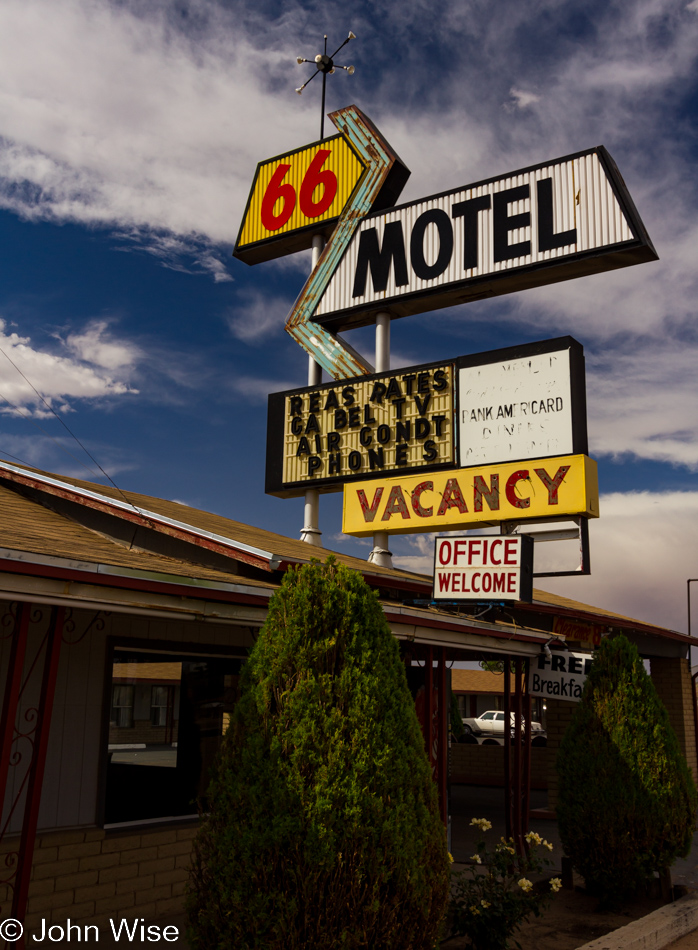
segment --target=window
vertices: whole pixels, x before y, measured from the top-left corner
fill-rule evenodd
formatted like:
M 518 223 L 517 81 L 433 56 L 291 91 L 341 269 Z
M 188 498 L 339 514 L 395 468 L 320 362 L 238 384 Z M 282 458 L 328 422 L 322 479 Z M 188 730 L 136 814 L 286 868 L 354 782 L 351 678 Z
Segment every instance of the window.
M 173 717 L 173 708 L 174 688 L 166 686 L 153 686 L 151 693 L 151 724 L 156 727 L 166 727 L 168 723 Z
M 114 685 L 112 688 L 112 704 L 110 721 L 110 725 L 117 729 L 130 728 L 133 726 L 133 701 L 134 693 L 133 686 L 129 685 Z
M 242 658 L 199 656 L 118 648 L 113 653 L 110 688 L 112 697 L 106 767 L 105 824 L 198 814 L 198 801 L 203 803 L 210 778 L 210 772 L 237 697 L 237 687 Z
M 495 715 L 493 712 L 485 712 L 480 718 L 483 720 L 493 720 Z

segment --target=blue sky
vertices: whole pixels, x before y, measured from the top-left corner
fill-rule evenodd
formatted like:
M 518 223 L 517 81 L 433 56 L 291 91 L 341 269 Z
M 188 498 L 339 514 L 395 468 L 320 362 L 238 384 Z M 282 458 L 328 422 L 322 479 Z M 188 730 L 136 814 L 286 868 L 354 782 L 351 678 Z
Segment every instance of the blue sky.
M 294 60 L 319 52 L 324 31 L 337 46 L 350 28 L 358 37 L 344 51 L 356 74 L 337 73 L 328 82 L 328 110 L 354 102 L 371 117 L 413 172 L 401 200 L 413 199 L 601 144 L 610 149 L 661 257 L 659 262 L 396 321 L 392 333 L 392 365 L 396 367 L 571 333 L 584 345 L 587 358 L 590 448 L 599 463 L 603 516 L 592 527 L 592 576 L 540 583 L 568 596 L 685 630 L 685 579 L 698 574 L 697 248 L 698 0 L 474 0 L 470 2 L 266 2 L 55 0 L 3 0 L 0 15 L 0 345 L 62 416 L 121 488 L 169 497 L 296 537 L 302 522 L 302 501 L 271 498 L 263 494 L 266 393 L 305 383 L 307 359 L 282 328 L 310 265 L 307 253 L 250 268 L 230 257 L 257 161 L 316 140 L 319 126 L 319 81 L 299 98 L 293 91 L 309 73 Z M 67 450 L 95 469 L 1 353 L 0 392 L 25 414 L 0 406 L 0 453 L 60 473 L 93 478 Z M 341 494 L 322 497 L 321 526 L 326 545 L 366 555 L 371 545 L 341 537 Z M 428 570 L 431 539 L 418 535 L 393 541 L 396 565 Z M 371 358 L 372 332 L 351 333 L 349 341 Z

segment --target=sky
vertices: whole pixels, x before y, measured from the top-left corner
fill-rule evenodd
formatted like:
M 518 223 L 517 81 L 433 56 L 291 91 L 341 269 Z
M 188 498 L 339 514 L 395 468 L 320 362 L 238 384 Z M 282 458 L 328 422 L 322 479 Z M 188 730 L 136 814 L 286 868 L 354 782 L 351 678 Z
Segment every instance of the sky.
M 698 576 L 698 330 L 694 316 L 698 297 L 698 0 L 385 0 L 381 3 L 296 0 L 3 0 L 0 4 L 0 404 L 0 455 L 62 474 L 104 481 L 99 468 L 64 428 L 61 419 L 120 488 L 172 499 L 296 537 L 303 521 L 303 499 L 279 499 L 263 494 L 267 394 L 306 384 L 307 355 L 282 329 L 311 265 L 308 252 L 249 267 L 231 256 L 257 162 L 315 141 L 320 135 L 320 82 L 314 82 L 300 98 L 294 91 L 310 74 L 295 57 L 315 57 L 327 32 L 331 50 L 354 32 L 339 61 L 357 68 L 328 77 L 327 112 L 354 103 L 371 118 L 413 173 L 400 199 L 408 201 L 599 145 L 610 150 L 660 256 L 655 262 L 394 321 L 392 329 L 392 368 L 571 334 L 585 346 L 590 453 L 599 463 L 601 517 L 591 524 L 591 576 L 540 580 L 537 586 L 672 629 L 687 630 L 686 578 Z M 321 524 L 325 546 L 367 557 L 372 543 L 341 535 L 341 493 L 321 497 Z M 391 539 L 395 566 L 430 571 L 434 536 L 412 535 Z M 373 331 L 369 327 L 346 335 L 352 345 L 372 359 Z M 693 621 L 698 630 L 698 583 Z

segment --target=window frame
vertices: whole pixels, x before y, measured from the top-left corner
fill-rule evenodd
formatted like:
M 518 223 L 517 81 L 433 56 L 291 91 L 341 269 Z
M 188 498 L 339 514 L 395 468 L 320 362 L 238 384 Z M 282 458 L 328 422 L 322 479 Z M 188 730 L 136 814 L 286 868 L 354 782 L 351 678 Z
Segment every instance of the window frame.
M 113 634 L 106 637 L 105 661 L 102 682 L 102 716 L 99 749 L 96 814 L 96 826 L 105 829 L 105 819 L 109 734 L 111 707 L 111 691 L 114 654 L 120 652 L 173 655 L 184 658 L 193 658 L 247 659 L 252 648 L 236 645 L 228 647 L 221 644 L 201 643 L 163 639 L 130 638 Z M 172 816 L 160 819 L 143 819 L 119 823 L 119 827 L 131 827 L 197 819 L 196 814 L 185 816 Z M 242 628 L 252 631 L 255 636 L 260 628 L 249 624 L 238 624 Z M 113 826 L 107 825 L 107 831 Z

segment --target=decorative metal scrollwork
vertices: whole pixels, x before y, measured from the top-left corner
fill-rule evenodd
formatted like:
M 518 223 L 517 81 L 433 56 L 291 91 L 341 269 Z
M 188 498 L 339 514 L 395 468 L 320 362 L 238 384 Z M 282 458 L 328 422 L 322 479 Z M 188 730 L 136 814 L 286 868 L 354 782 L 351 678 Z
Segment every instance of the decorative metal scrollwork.
M 65 617 L 62 634 L 63 643 L 69 646 L 73 646 L 78 644 L 83 641 L 90 631 L 100 632 L 103 631 L 106 625 L 106 619 L 111 616 L 111 612 L 101 611 L 96 612 L 86 626 L 82 633 L 78 635 L 74 640 L 69 637 L 76 632 L 76 623 L 72 608 L 66 608 Z
M 17 619 L 18 606 L 18 602 L 15 601 L 6 603 L 6 609 L 0 617 L 0 640 L 4 640 L 11 639 L 15 632 Z

